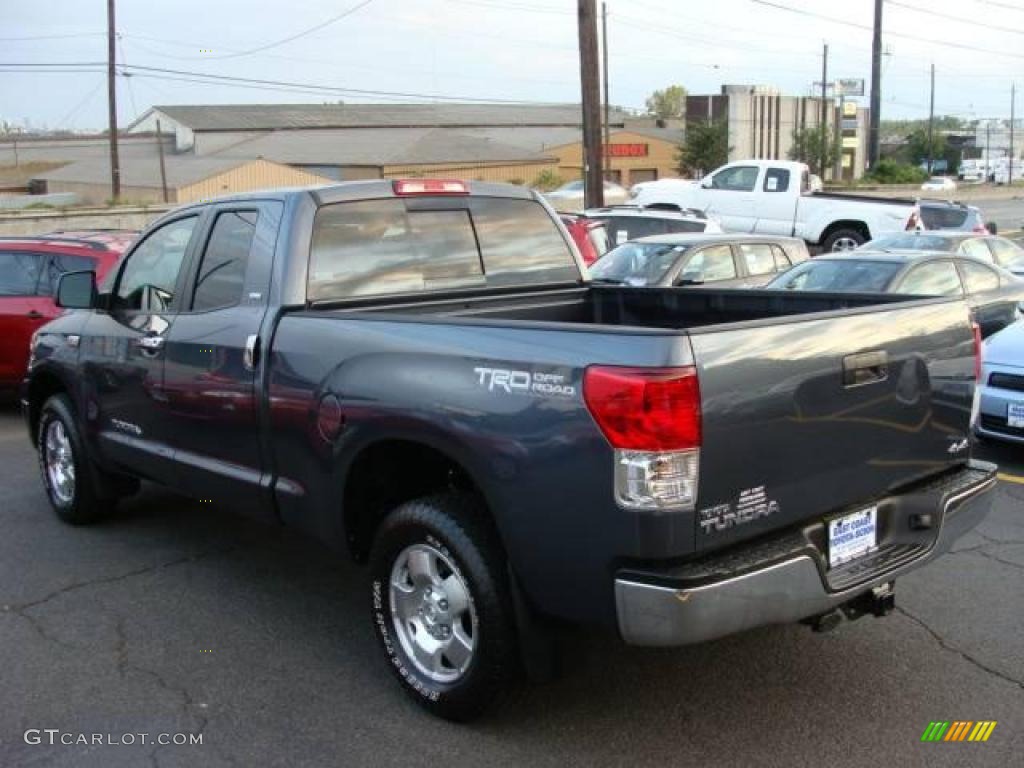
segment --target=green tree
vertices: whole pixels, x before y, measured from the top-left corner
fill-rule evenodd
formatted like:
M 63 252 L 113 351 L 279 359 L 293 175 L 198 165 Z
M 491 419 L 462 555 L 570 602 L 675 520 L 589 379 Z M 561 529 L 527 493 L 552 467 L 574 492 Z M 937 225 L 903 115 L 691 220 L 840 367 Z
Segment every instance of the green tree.
M 688 176 L 702 175 L 715 169 L 728 162 L 728 156 L 731 148 L 728 142 L 728 124 L 724 121 L 707 123 L 703 122 L 689 124 L 678 154 L 678 167 L 681 175 Z
M 682 85 L 672 85 L 662 90 L 656 90 L 645 101 L 648 114 L 661 119 L 678 118 L 685 117 L 687 91 Z
M 884 184 L 917 184 L 923 182 L 928 175 L 916 166 L 887 158 L 880 161 L 866 176 L 866 180 Z
M 539 172 L 533 181 L 531 186 L 541 191 L 550 191 L 559 187 L 564 183 L 562 178 L 555 169 L 547 168 Z
M 929 150 L 928 129 L 924 127 L 914 131 L 906 137 L 906 144 L 903 151 L 904 159 L 912 165 L 920 165 L 927 162 L 930 154 Z M 959 165 L 960 157 L 960 151 L 949 145 L 945 135 L 940 133 L 940 129 L 936 128 L 933 135 L 932 157 L 936 160 L 945 160 L 948 164 L 948 171 L 953 173 Z
M 826 128 L 827 134 L 823 146 L 822 126 L 810 126 L 794 130 L 792 134 L 793 142 L 788 154 L 790 160 L 806 163 L 811 168 L 812 172 L 823 178 L 825 169 L 833 168 L 838 157 L 839 149 L 838 142 L 832 130 Z

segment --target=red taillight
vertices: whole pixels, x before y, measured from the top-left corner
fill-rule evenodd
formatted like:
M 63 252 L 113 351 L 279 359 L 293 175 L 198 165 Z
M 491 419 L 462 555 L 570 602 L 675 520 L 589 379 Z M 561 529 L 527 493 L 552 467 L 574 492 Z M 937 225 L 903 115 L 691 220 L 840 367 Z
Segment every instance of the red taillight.
M 980 327 L 978 323 L 972 321 L 972 325 L 974 346 L 975 363 L 974 367 L 975 381 L 980 383 L 982 375 L 982 339 Z
M 988 234 L 988 230 L 982 225 L 980 224 L 975 226 L 972 230 L 972 232 L 982 234 Z
M 920 219 L 917 211 L 913 211 L 910 216 L 908 220 L 905 229 L 907 231 L 917 230 Z
M 591 366 L 585 371 L 583 393 L 587 407 L 608 441 L 617 449 L 644 451 L 672 451 L 696 448 L 701 445 L 701 410 L 698 378 L 695 367 L 659 368 L 638 368 Z
M 462 195 L 469 194 L 468 186 L 465 182 L 458 180 L 426 179 L 408 179 L 404 180 L 394 180 L 393 185 L 394 194 L 401 196 L 420 195 Z

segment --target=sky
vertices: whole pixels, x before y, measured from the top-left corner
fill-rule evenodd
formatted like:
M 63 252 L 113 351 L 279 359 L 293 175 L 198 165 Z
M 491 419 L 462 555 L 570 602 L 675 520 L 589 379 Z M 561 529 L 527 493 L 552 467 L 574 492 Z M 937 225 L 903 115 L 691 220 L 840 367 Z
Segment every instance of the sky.
M 118 60 L 133 76 L 118 78 L 118 120 L 122 127 L 154 104 L 404 102 L 454 99 L 579 102 L 576 0 L 290 0 L 284 3 L 247 0 L 117 0 Z M 872 0 L 607 0 L 611 103 L 640 110 L 651 91 L 678 83 L 694 94 L 718 93 L 722 84 L 771 84 L 792 95 L 804 95 L 821 76 L 823 43 L 830 45 L 829 77 L 870 79 Z M 930 64 L 936 67 L 936 112 L 969 118 L 1009 117 L 1011 81 L 1024 85 L 1024 0 L 885 0 L 882 118 L 925 118 L 928 113 Z M 106 0 L 0 0 L 0 66 L 0 90 L 0 118 L 46 128 L 99 129 L 106 124 Z M 265 82 L 209 82 L 208 74 Z

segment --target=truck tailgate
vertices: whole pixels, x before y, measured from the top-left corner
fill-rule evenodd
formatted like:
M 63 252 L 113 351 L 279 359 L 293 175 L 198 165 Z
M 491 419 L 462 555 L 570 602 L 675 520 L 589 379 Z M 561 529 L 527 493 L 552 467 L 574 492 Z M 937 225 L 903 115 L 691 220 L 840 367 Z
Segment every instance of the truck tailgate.
M 696 520 L 696 549 L 704 551 L 830 513 L 858 510 L 892 490 L 966 462 L 974 383 L 974 340 L 967 309 L 963 303 L 935 300 L 757 323 L 714 327 L 692 333 L 691 340 L 699 372 L 703 417 L 700 481 Z

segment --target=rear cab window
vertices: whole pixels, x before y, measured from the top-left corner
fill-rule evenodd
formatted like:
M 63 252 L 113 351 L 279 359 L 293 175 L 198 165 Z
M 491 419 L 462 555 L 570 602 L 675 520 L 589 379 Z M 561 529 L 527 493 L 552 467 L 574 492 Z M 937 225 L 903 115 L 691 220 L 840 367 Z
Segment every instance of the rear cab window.
M 763 188 L 765 192 L 785 192 L 789 190 L 790 176 L 790 171 L 785 169 L 775 168 L 769 168 L 766 172 Z
M 423 197 L 406 199 L 390 198 L 338 203 L 324 206 L 315 215 L 307 292 L 309 301 L 327 301 L 366 296 L 500 286 L 527 285 L 579 281 L 580 274 L 570 248 L 546 209 L 534 200 L 509 198 L 469 197 L 448 201 L 438 198 Z

